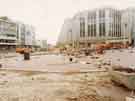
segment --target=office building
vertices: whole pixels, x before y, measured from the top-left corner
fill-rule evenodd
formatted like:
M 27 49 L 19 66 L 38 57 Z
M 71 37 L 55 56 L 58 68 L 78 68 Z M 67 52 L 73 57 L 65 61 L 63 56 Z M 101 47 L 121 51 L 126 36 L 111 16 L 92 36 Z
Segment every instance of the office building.
M 20 47 L 31 47 L 35 46 L 35 40 L 36 42 L 35 35 L 35 28 L 33 26 L 29 25 L 19 22 L 17 22 L 18 28 L 18 34 L 17 32 L 18 36 L 18 38 L 17 38 L 18 40 L 18 44 L 16 44 Z
M 92 44 L 99 43 L 131 43 L 131 33 L 128 33 L 124 31 L 124 25 L 126 19 L 128 22 L 128 19 L 124 18 L 124 17 L 128 11 L 128 10 L 125 11 L 117 9 L 111 8 L 98 8 L 96 9 L 84 11 L 77 13 L 74 17 L 69 19 L 65 21 L 62 27 L 61 32 L 58 39 L 58 44 L 66 44 L 70 45 L 74 47 L 91 47 Z M 131 30 L 130 28 L 129 30 Z
M 0 17 L 0 50 L 15 50 L 15 48 L 19 46 L 24 47 L 31 47 L 35 45 L 35 30 L 33 26 L 27 25 L 20 22 L 15 21 L 10 19 L 9 18 L 4 16 L 5 17 Z
M 122 33 L 124 34 L 128 34 L 129 36 L 128 35 L 129 39 L 129 42 L 134 45 L 135 45 L 135 8 L 128 8 L 122 11 L 123 14 L 122 15 Z
M 0 49 L 3 50 L 8 50 L 14 48 L 15 48 L 15 47 L 17 44 L 17 24 L 13 21 L 10 19 L 6 17 L 0 17 Z

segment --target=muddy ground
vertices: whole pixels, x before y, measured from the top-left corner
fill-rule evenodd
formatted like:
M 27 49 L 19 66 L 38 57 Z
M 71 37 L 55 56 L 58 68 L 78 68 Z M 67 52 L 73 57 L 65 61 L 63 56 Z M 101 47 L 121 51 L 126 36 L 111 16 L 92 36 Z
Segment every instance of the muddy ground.
M 130 67 L 134 67 L 135 50 L 111 50 L 106 52 L 102 55 L 98 55 L 84 56 L 79 58 L 75 58 L 74 62 L 70 63 L 68 60 L 69 57 L 60 55 L 42 55 L 32 56 L 30 61 L 25 61 L 23 60 L 23 56 L 19 55 L 17 57 L 9 58 L 4 58 L 0 59 L 0 63 L 2 63 L 2 67 L 0 70 L 0 101 L 125 101 L 125 97 L 130 95 L 131 91 L 124 87 L 120 86 L 115 83 L 111 81 L 110 77 L 107 71 L 111 68 L 111 66 L 116 64 L 119 65 L 125 65 Z
M 109 77 L 107 72 L 101 72 L 77 73 L 73 72 L 55 73 L 33 72 L 19 71 L 9 71 L 1 70 L 0 73 L 0 101 L 124 101 L 125 96 L 129 95 L 131 93 L 126 88 L 120 87 L 111 82 L 110 77 Z

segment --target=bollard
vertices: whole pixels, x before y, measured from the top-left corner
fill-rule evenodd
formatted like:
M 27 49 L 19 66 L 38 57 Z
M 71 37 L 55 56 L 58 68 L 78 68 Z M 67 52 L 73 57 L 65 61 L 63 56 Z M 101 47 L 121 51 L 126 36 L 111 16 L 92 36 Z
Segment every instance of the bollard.
M 71 58 L 70 56 L 69 61 L 72 62 L 73 60 L 72 56 Z
M 24 52 L 24 60 L 30 60 L 30 53 L 28 52 Z

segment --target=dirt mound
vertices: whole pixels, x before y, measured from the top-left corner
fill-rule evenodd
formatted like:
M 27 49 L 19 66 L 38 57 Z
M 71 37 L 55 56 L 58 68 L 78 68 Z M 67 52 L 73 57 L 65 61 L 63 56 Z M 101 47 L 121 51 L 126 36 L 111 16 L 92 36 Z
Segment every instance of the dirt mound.
M 84 96 L 80 96 L 76 98 L 67 98 L 67 101 L 115 101 L 110 97 L 103 97 L 96 95 L 86 95 Z

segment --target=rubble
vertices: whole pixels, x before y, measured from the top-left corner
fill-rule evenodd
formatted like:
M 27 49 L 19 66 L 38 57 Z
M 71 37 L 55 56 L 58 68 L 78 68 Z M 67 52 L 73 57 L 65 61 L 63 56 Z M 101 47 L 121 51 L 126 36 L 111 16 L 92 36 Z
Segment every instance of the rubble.
M 80 61 L 81 64 L 91 64 L 91 62 L 87 61 Z
M 127 67 L 125 67 L 118 65 L 114 65 L 116 66 L 112 66 L 112 69 L 115 71 L 125 72 L 130 73 L 135 73 L 135 69 Z
M 135 101 L 135 97 L 133 96 L 128 96 L 130 97 L 126 97 L 125 100 L 128 101 Z
M 113 70 L 109 71 L 112 81 L 114 81 L 116 84 L 125 86 L 127 88 L 131 90 L 135 90 L 135 70 L 131 68 L 130 68 L 119 66 L 118 66 L 114 68 L 113 66 Z
M 99 59 L 99 56 L 91 56 L 91 59 Z
M 67 98 L 67 101 L 116 101 L 114 100 L 110 97 L 105 97 L 94 95 L 86 95 L 84 96 L 80 96 L 77 98 Z
M 123 97 L 124 99 L 129 93 L 126 89 L 114 84 L 118 84 L 115 82 L 110 81 L 118 78 L 113 76 L 114 79 L 112 79 L 111 70 L 117 71 L 118 75 L 118 72 L 122 72 L 122 75 L 128 74 L 126 75 L 134 74 L 135 71 L 134 66 L 134 61 L 130 61 L 129 59 L 135 56 L 134 53 L 130 54 L 128 50 L 113 50 L 112 54 L 112 50 L 106 51 L 103 55 L 92 53 L 86 57 L 85 54 L 72 54 L 73 56 L 65 54 L 61 55 L 43 55 L 43 52 L 42 54 L 37 56 L 37 54 L 32 56 L 30 61 L 22 61 L 20 58 L 16 57 L 8 59 L 8 58 L 4 60 L 1 59 L 2 63 L 6 61 L 6 63 L 2 69 L 1 68 L 0 75 L 0 82 L 1 80 L 0 91 L 1 89 L 0 95 L 8 96 L 10 98 L 11 94 L 17 95 L 18 94 L 17 98 L 20 100 L 21 96 L 23 96 L 22 98 L 27 100 L 28 101 L 28 99 L 33 98 L 36 94 L 36 99 L 40 98 L 41 101 L 54 101 L 55 98 L 59 101 L 123 101 Z M 123 81 L 125 76 L 122 76 L 117 82 L 119 83 L 121 79 L 122 78 Z M 131 64 L 129 65 L 125 65 L 127 61 Z M 9 71 L 11 72 L 12 69 L 13 75 L 10 75 Z M 10 92 L 9 94 L 5 94 L 6 91 Z M 130 80 L 135 80 L 131 76 Z M 6 82 L 2 82 L 2 80 L 8 81 Z M 127 56 L 131 56 L 127 58 L 125 58 Z M 26 72 L 27 70 L 32 72 Z M 120 95 L 118 91 L 122 91 L 120 93 Z M 2 71 L 4 71 L 4 74 L 1 72 Z M 27 92 L 24 94 L 22 93 Z M 36 71 L 36 73 L 33 72 Z M 15 69 L 16 71 L 13 70 Z M 17 73 L 18 75 L 15 74 Z

